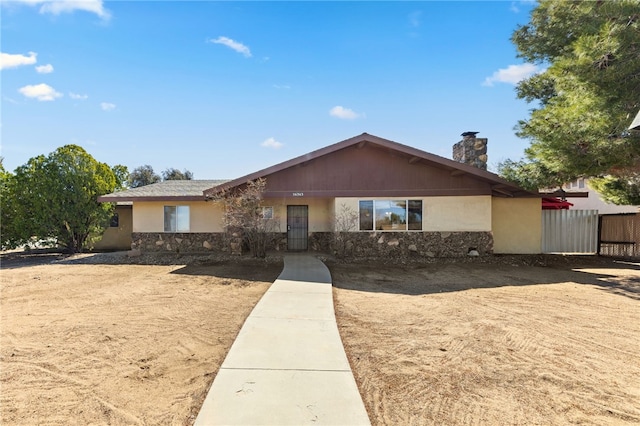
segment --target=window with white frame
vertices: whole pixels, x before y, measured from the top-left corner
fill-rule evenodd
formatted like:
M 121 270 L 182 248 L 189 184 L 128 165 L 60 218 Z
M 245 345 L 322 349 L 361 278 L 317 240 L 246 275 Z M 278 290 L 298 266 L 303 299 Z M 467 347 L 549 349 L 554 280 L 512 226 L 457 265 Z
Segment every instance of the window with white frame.
M 411 200 L 392 199 L 388 200 L 363 200 L 359 201 L 359 230 L 395 231 L 422 230 L 423 204 L 422 200 Z
M 189 206 L 164 206 L 164 232 L 189 232 L 190 228 L 190 211 Z
M 565 185 L 568 189 L 584 189 L 585 187 L 585 179 L 583 178 L 578 178 L 578 179 L 569 183 Z

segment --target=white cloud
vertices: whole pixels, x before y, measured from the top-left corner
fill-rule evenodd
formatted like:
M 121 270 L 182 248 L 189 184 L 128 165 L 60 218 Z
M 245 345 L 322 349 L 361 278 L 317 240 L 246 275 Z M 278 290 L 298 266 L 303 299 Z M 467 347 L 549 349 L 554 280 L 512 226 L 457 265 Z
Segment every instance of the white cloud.
M 364 117 L 364 114 L 357 113 L 349 108 L 345 108 L 341 106 L 334 106 L 329 112 L 330 115 L 337 118 L 344 119 L 352 120 L 357 118 Z
M 210 39 L 209 42 L 216 44 L 221 44 L 226 46 L 230 48 L 239 53 L 243 54 L 247 58 L 252 56 L 249 48 L 243 44 L 235 41 L 227 37 L 221 36 L 216 39 Z
M 52 73 L 54 70 L 53 66 L 51 64 L 47 64 L 47 65 L 36 66 L 35 68 L 38 73 L 45 74 Z
M 86 100 L 88 97 L 88 95 L 84 94 L 78 94 L 71 92 L 69 92 L 69 97 L 76 100 Z
M 542 71 L 537 65 L 527 63 L 519 65 L 509 65 L 507 68 L 501 69 L 493 73 L 492 77 L 487 77 L 482 84 L 484 86 L 493 86 L 495 82 L 502 83 L 515 84 L 533 75 Z
M 33 52 L 29 52 L 27 56 L 20 54 L 9 54 L 4 52 L 0 54 L 0 69 L 14 68 L 25 65 L 31 65 L 37 63 L 37 53 Z
M 280 90 L 287 90 L 291 89 L 291 86 L 287 85 L 274 84 L 273 87 Z
M 267 148 L 276 149 L 280 149 L 284 144 L 276 140 L 272 136 L 261 143 L 261 146 Z
M 49 13 L 54 15 L 58 15 L 62 13 L 70 13 L 79 10 L 94 13 L 104 20 L 108 20 L 111 16 L 109 11 L 104 8 L 103 0 L 13 0 L 18 3 L 23 3 L 32 6 L 41 5 L 39 11 L 41 14 Z
M 21 88 L 18 91 L 26 97 L 30 98 L 34 98 L 40 101 L 52 101 L 58 98 L 63 96 L 63 95 L 50 86 L 46 84 L 42 83 L 37 85 L 28 85 Z
M 111 111 L 115 109 L 116 107 L 116 105 L 112 103 L 104 102 L 103 101 L 100 105 L 101 109 L 104 111 Z

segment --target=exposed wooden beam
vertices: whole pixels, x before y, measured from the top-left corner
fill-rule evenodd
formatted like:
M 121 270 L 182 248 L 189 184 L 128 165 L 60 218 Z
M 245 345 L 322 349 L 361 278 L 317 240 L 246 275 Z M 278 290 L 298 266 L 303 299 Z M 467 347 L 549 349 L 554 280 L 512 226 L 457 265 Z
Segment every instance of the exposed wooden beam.
M 584 192 L 579 192 L 563 191 L 557 190 L 559 191 L 545 192 L 540 192 L 540 195 L 545 196 L 564 198 L 588 198 L 589 196 L 589 192 L 583 191 Z
M 420 159 L 419 157 L 414 156 L 409 159 L 409 164 L 414 164 L 421 160 Z
M 454 170 L 450 173 L 452 177 L 456 177 L 464 175 L 466 172 L 459 170 Z
M 502 189 L 505 186 L 503 185 L 496 185 L 491 187 L 492 191 L 502 194 L 508 197 L 512 197 L 514 196 L 512 192 Z
M 362 141 L 358 143 L 357 146 L 359 149 L 364 147 L 366 145 L 367 141 Z

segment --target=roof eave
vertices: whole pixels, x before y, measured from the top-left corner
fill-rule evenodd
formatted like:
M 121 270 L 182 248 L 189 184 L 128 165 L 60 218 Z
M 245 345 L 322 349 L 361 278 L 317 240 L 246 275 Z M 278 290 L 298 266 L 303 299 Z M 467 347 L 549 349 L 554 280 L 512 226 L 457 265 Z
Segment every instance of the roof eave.
M 556 191 L 543 191 L 538 193 L 544 197 L 572 198 L 589 198 L 589 192 L 585 191 L 577 192 L 558 190 Z
M 99 202 L 121 202 L 125 201 L 130 202 L 155 201 L 206 201 L 206 197 L 202 196 L 136 196 L 107 196 L 99 196 L 97 200 Z
M 465 164 L 429 153 L 425 151 L 372 135 L 364 133 L 359 135 L 311 152 L 292 159 L 258 171 L 205 190 L 204 197 L 210 198 L 224 191 L 280 171 L 354 145 L 362 144 L 363 147 L 368 142 L 404 153 L 411 156 L 424 160 L 454 172 L 474 176 L 492 184 L 492 186 L 499 185 L 509 189 L 511 193 L 517 193 L 519 197 L 540 197 L 536 193 L 527 191 L 493 173 Z

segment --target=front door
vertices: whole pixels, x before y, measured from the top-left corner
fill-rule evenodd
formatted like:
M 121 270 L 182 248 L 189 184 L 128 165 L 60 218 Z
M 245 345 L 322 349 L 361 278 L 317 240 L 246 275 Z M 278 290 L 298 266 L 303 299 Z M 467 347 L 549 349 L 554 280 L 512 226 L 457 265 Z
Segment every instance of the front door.
M 287 249 L 290 251 L 298 251 L 307 250 L 308 246 L 308 205 L 287 205 Z

